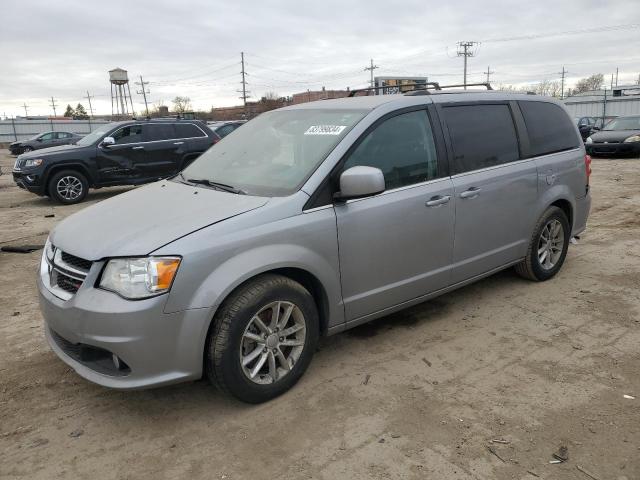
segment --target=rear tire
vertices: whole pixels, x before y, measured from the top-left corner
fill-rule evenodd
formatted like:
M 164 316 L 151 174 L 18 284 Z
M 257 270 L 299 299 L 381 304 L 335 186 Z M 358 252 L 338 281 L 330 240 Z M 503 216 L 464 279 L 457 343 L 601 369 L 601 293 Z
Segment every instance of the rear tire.
M 247 403 L 261 403 L 276 397 L 293 387 L 306 370 L 314 353 L 319 335 L 319 322 L 317 310 L 313 297 L 302 285 L 286 277 L 272 274 L 266 274 L 249 281 L 230 296 L 215 315 L 207 340 L 205 368 L 208 379 L 221 390 Z
M 64 170 L 54 174 L 50 179 L 48 183 L 47 194 L 59 203 L 67 205 L 79 203 L 83 201 L 87 194 L 89 186 L 86 177 L 78 171 L 72 170 Z
M 555 276 L 561 268 L 565 260 L 570 238 L 571 227 L 565 213 L 559 207 L 551 206 L 544 213 L 536 224 L 530 241 L 525 259 L 515 266 L 515 271 L 524 278 L 534 281 L 545 281 Z
M 33 148 L 29 146 L 26 146 L 22 148 L 22 152 L 20 153 L 28 153 L 34 151 L 34 149 Z

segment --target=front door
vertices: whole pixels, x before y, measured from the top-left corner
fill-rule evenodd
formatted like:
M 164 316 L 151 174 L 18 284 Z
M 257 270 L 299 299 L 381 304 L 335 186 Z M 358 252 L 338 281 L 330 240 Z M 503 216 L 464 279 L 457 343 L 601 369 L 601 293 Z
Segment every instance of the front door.
M 146 153 L 145 146 L 143 142 L 143 125 L 139 124 L 135 124 L 122 127 L 109 135 L 114 138 L 116 144 L 110 145 L 101 145 L 97 146 L 96 161 L 100 183 L 103 184 L 134 183 L 142 178 L 140 170 L 138 166 L 146 161 Z
M 453 243 L 454 215 L 453 188 L 451 180 L 443 171 L 435 146 L 431 125 L 426 110 L 415 110 L 388 118 L 367 134 L 346 160 L 341 171 L 353 166 L 362 165 L 380 168 L 385 175 L 386 190 L 381 194 L 336 205 L 341 278 L 346 320 L 350 321 L 414 299 L 449 285 Z
M 500 267 L 524 257 L 530 237 L 537 196 L 537 169 L 534 159 L 521 159 L 519 145 L 510 105 L 506 103 L 443 106 L 442 111 L 448 129 L 453 157 L 453 180 L 456 215 L 454 259 L 452 282 L 457 283 Z

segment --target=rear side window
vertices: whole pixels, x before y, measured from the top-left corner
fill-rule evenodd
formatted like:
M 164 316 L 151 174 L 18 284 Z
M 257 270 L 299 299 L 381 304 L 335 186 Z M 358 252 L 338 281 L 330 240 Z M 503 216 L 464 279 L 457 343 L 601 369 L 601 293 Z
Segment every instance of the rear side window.
M 520 159 L 516 132 L 509 106 L 492 104 L 478 104 L 476 105 L 452 106 L 443 108 L 445 118 L 448 128 L 454 155 L 454 170 L 456 174 L 503 164 Z
M 147 141 L 155 141 L 168 140 L 177 138 L 175 130 L 173 124 L 146 124 L 145 127 L 145 136 Z
M 529 138 L 532 156 L 538 156 L 575 148 L 580 144 L 572 121 L 562 108 L 552 103 L 532 101 L 520 101 L 519 105 L 523 115 Z
M 206 136 L 197 126 L 193 124 L 182 123 L 180 124 L 175 124 L 177 138 L 186 138 L 201 137 Z
M 356 166 L 369 166 L 379 168 L 384 174 L 386 189 L 391 189 L 422 182 L 435 178 L 437 174 L 437 156 L 432 132 L 426 110 L 421 110 L 395 116 L 383 122 L 367 135 L 345 162 L 343 170 Z

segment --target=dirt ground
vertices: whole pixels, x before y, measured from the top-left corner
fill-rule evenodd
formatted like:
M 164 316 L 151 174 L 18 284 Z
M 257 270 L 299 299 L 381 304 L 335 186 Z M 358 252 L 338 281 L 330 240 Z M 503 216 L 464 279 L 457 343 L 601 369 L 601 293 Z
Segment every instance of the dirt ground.
M 537 284 L 521 280 L 510 270 L 411 309 L 323 340 L 308 372 L 293 390 L 268 404 L 249 407 L 222 395 L 203 381 L 141 392 L 118 392 L 99 387 L 80 378 L 47 348 L 34 284 L 41 251 L 28 254 L 0 253 L 0 478 L 147 479 L 307 479 L 617 479 L 640 480 L 640 159 L 593 160 L 593 207 L 586 233 L 570 250 L 564 268 L 554 280 Z M 104 189 L 90 194 L 88 203 L 66 208 L 18 189 L 10 178 L 13 157 L 1 150 L 0 163 L 5 174 L 0 177 L 0 245 L 42 244 L 52 226 L 71 213 L 125 189 Z M 553 453 L 564 444 L 570 457 L 565 463 L 551 464 Z

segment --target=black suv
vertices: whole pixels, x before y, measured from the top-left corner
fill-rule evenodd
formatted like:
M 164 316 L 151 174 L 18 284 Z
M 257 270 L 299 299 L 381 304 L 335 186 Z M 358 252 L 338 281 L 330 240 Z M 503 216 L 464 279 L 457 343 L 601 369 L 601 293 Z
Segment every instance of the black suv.
M 205 123 L 195 120 L 167 119 L 146 120 L 132 120 L 111 123 L 100 127 L 74 144 L 54 147 L 20 155 L 16 161 L 13 171 L 13 178 L 18 186 L 38 195 L 46 195 L 64 204 L 79 203 L 84 199 L 90 187 L 95 188 L 119 185 L 136 185 L 150 182 L 176 174 L 220 139 Z

